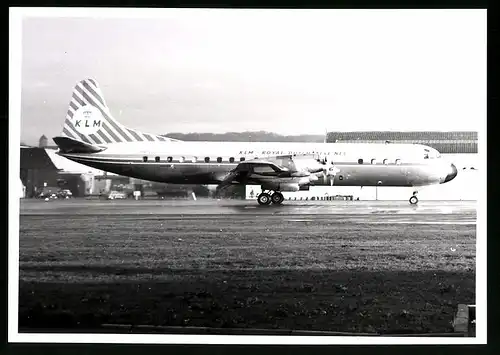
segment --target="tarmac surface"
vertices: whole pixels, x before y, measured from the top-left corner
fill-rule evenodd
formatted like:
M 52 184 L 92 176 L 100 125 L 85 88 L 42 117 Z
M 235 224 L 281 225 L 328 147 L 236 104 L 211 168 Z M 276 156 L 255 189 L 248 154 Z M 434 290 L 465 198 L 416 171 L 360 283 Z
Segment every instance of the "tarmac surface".
M 281 206 L 259 206 L 256 201 L 198 199 L 194 200 L 102 200 L 71 199 L 67 200 L 20 200 L 19 264 L 20 268 L 19 329 L 63 329 L 98 328 L 105 324 L 120 324 L 191 327 L 288 329 L 388 334 L 454 332 L 450 325 L 459 303 L 475 304 L 476 201 L 421 201 L 415 206 L 403 201 L 287 201 Z
M 476 224 L 476 201 L 422 201 L 415 205 L 411 205 L 406 201 L 286 201 L 281 205 L 259 206 L 256 201 L 246 200 L 220 200 L 210 199 L 188 200 L 99 200 L 85 199 L 49 200 L 21 200 L 20 209 L 21 215 L 129 215 L 160 215 L 179 216 L 218 215 L 247 216 L 256 215 L 263 216 L 312 215 L 342 215 L 342 218 L 352 218 L 355 223 L 374 223 L 381 220 L 386 222 L 399 223 Z M 372 215 L 366 219 L 360 219 L 358 215 Z

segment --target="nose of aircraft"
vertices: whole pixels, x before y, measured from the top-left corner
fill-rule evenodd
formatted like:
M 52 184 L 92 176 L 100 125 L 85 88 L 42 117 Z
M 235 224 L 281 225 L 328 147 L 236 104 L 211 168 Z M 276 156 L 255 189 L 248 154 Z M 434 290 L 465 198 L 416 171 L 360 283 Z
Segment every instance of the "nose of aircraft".
M 453 164 L 451 164 L 451 168 L 449 173 L 447 175 L 443 182 L 444 183 L 448 182 L 454 179 L 457 175 L 458 171 L 455 165 Z

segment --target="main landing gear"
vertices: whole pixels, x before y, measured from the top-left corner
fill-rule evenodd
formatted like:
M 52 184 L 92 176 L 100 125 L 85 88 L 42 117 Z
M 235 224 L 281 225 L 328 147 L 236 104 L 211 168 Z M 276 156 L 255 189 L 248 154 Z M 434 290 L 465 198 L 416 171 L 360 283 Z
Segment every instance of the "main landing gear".
M 418 199 L 416 195 L 418 192 L 419 191 L 414 191 L 412 196 L 410 197 L 409 202 L 410 204 L 415 205 L 418 203 Z
M 257 200 L 260 205 L 268 205 L 272 203 L 277 205 L 282 204 L 283 200 L 284 202 L 284 197 L 281 192 L 277 191 L 276 191 L 271 194 L 271 191 L 267 192 L 265 191 L 261 191 L 263 192 L 258 195 Z

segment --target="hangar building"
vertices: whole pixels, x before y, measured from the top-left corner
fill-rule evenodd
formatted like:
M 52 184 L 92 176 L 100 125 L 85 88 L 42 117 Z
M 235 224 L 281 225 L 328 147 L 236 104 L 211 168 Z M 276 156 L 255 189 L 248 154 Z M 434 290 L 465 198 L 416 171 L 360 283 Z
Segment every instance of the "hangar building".
M 92 193 L 95 177 L 102 175 L 101 171 L 76 163 L 56 154 L 56 150 L 43 147 L 35 147 L 21 146 L 20 155 L 20 177 L 22 185 L 24 186 L 23 197 L 35 197 L 45 188 L 56 190 L 60 188 L 70 189 L 75 197 L 85 196 Z

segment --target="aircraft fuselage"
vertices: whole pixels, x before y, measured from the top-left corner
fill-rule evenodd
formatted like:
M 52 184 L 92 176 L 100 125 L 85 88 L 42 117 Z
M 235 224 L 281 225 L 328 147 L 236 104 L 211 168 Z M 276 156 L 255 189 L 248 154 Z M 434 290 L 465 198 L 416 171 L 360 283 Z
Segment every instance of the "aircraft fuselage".
M 326 168 L 333 167 L 336 171 L 332 185 L 341 186 L 419 186 L 443 183 L 450 180 L 453 170 L 449 163 L 439 158 L 439 153 L 434 149 L 423 145 L 411 144 L 345 143 L 285 143 L 263 142 L 129 142 L 109 144 L 103 151 L 96 153 L 59 153 L 72 160 L 101 170 L 135 178 L 158 182 L 185 184 L 218 184 L 228 172 L 235 168 L 242 160 L 263 159 L 292 154 L 318 154 L 327 159 Z M 326 185 L 332 183 L 319 178 L 313 185 Z

